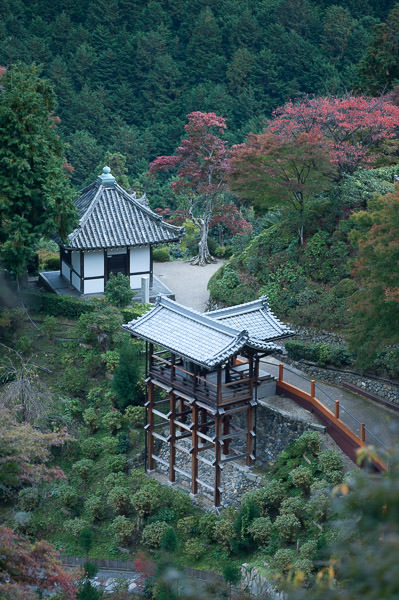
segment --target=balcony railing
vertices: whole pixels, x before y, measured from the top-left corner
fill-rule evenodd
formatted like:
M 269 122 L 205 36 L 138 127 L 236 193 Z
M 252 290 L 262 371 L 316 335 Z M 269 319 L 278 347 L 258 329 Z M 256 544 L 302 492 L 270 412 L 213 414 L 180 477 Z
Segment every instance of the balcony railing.
M 219 406 L 252 399 L 255 377 L 250 377 L 248 364 L 223 368 L 219 376 L 217 371 L 212 371 L 205 375 L 199 375 L 185 369 L 181 360 L 174 362 L 162 356 L 165 352 L 151 354 L 150 376 L 180 392 L 212 406 Z

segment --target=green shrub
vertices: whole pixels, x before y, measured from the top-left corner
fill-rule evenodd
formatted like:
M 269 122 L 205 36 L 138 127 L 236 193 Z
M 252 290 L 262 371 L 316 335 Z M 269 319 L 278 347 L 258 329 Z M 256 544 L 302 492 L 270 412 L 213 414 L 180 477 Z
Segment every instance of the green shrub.
M 253 520 L 248 529 L 248 531 L 254 541 L 263 546 L 269 542 L 272 535 L 273 529 L 273 525 L 269 517 L 258 517 Z
M 276 529 L 277 529 L 279 536 L 283 541 L 290 542 L 294 541 L 300 529 L 301 524 L 298 518 L 292 513 L 285 513 L 277 516 L 274 523 Z
M 81 444 L 82 453 L 86 458 L 93 459 L 97 458 L 101 451 L 101 445 L 96 439 L 92 438 L 86 438 Z
M 147 517 L 154 513 L 161 506 L 161 496 L 159 488 L 160 486 L 153 481 L 149 481 L 132 496 L 132 504 L 141 517 Z
M 112 522 L 110 526 L 111 533 L 113 534 L 116 543 L 127 542 L 131 537 L 133 533 L 134 529 L 134 524 L 130 521 L 123 515 L 118 515 Z
M 156 262 L 168 262 L 170 259 L 170 250 L 168 246 L 165 246 L 161 247 L 153 248 L 153 260 Z
M 104 362 L 106 367 L 106 371 L 109 373 L 113 373 L 118 364 L 120 354 L 118 350 L 110 350 L 105 353 L 101 354 L 101 358 L 103 362 Z
M 64 484 L 59 486 L 56 490 L 56 495 L 60 500 L 63 506 L 70 508 L 74 507 L 78 502 L 78 496 L 74 488 L 68 484 Z
M 213 540 L 218 544 L 222 546 L 225 550 L 230 551 L 233 549 L 234 544 L 237 537 L 235 529 L 233 523 L 224 519 L 218 519 L 214 525 L 212 534 L 213 536 Z
M 299 553 L 301 557 L 306 559 L 313 560 L 316 554 L 318 546 L 318 544 L 317 540 L 311 539 L 303 543 L 299 548 Z
M 114 437 L 106 436 L 102 438 L 101 443 L 103 453 L 110 455 L 114 455 L 118 453 L 118 439 Z
M 186 515 L 190 512 L 192 507 L 190 498 L 188 493 L 168 487 L 163 486 L 160 493 L 162 499 L 162 503 L 169 507 L 175 514 L 177 518 L 182 517 Z
M 59 256 L 49 256 L 45 261 L 44 266 L 44 270 L 47 271 L 52 271 L 59 270 L 60 268 L 60 260 Z
M 116 486 L 128 487 L 129 479 L 125 473 L 121 472 L 112 472 L 107 475 L 103 480 L 103 484 L 105 491 L 110 491 Z
M 354 280 L 348 278 L 344 278 L 335 285 L 332 291 L 335 296 L 339 298 L 346 298 L 352 295 L 357 291 L 358 287 Z
M 18 506 L 24 511 L 31 511 L 36 508 L 39 502 L 39 490 L 35 487 L 27 487 L 29 488 L 24 488 L 19 491 L 18 496 Z
M 122 410 L 126 408 L 129 404 L 136 405 L 142 404 L 144 400 L 144 395 L 139 386 L 142 360 L 141 353 L 141 345 L 130 338 L 126 338 L 124 341 L 120 350 L 119 362 L 114 372 L 114 376 L 112 382 L 112 388 L 116 395 L 116 404 Z
M 130 426 L 136 428 L 140 428 L 144 427 L 146 415 L 146 411 L 145 407 L 141 406 L 128 406 L 124 413 L 124 421 Z
M 109 456 L 107 459 L 106 464 L 106 469 L 111 472 L 126 472 L 128 466 L 126 457 L 122 455 L 117 455 L 113 456 Z
M 341 456 L 337 451 L 332 449 L 322 451 L 318 457 L 319 461 L 320 468 L 328 482 L 335 484 L 341 483 L 343 477 L 344 465 L 343 460 Z
M 130 445 L 130 438 L 128 433 L 124 432 L 120 432 L 117 437 L 118 443 L 118 453 L 125 454 L 129 451 Z
M 145 526 L 142 533 L 141 542 L 145 548 L 152 550 L 160 548 L 163 536 L 170 526 L 165 522 L 159 521 L 155 522 Z
M 340 345 L 328 345 L 330 344 L 320 342 L 316 343 L 307 343 L 296 340 L 289 340 L 284 344 L 290 358 L 294 360 L 299 360 L 303 359 L 318 363 L 321 366 L 329 363 L 339 367 L 351 364 L 353 361 L 353 357 L 348 350 L 346 346 Z
M 241 541 L 245 543 L 249 541 L 248 538 L 249 534 L 248 529 L 251 523 L 255 518 L 259 517 L 259 507 L 255 500 L 251 495 L 246 495 L 242 500 L 241 505 L 237 513 L 236 517 L 234 521 L 234 527 L 237 534 Z
M 191 537 L 198 529 L 198 517 L 194 516 L 188 516 L 182 518 L 178 520 L 176 526 L 178 534 L 180 535 L 182 539 L 186 539 Z
M 126 323 L 136 319 L 146 312 L 152 308 L 152 305 L 143 303 L 135 302 L 133 306 L 121 309 L 121 313 L 123 318 L 123 322 Z
M 131 508 L 131 504 L 130 493 L 129 489 L 121 486 L 116 486 L 108 492 L 107 500 L 108 504 L 118 513 L 127 513 Z
M 270 511 L 272 512 L 278 509 L 286 493 L 286 490 L 282 482 L 274 480 L 269 482 L 263 487 L 252 492 L 253 497 L 259 508 L 261 516 L 266 516 Z
M 134 293 L 130 286 L 130 277 L 120 273 L 115 274 L 111 273 L 105 287 L 105 297 L 110 303 L 120 308 L 128 306 L 133 299 Z
M 289 497 L 284 499 L 281 504 L 280 509 L 280 514 L 284 514 L 291 513 L 295 515 L 298 519 L 303 520 L 306 509 L 304 499 L 295 495 L 294 497 Z
M 213 513 L 206 513 L 200 517 L 199 522 L 199 531 L 209 543 L 213 541 L 213 533 L 215 525 L 219 518 Z
M 306 466 L 300 466 L 290 471 L 290 478 L 294 486 L 298 487 L 306 494 L 308 494 L 313 478 L 312 470 Z
M 84 508 L 87 513 L 91 519 L 96 520 L 100 520 L 104 517 L 105 511 L 104 501 L 102 497 L 98 495 L 89 495 L 84 504 Z
M 277 551 L 272 558 L 270 562 L 271 567 L 283 573 L 287 573 L 293 566 L 296 559 L 296 552 L 291 549 L 284 548 Z
M 53 316 L 64 316 L 68 318 L 75 319 L 79 318 L 83 314 L 92 312 L 96 309 L 94 303 L 81 300 L 68 296 L 40 291 L 28 290 L 30 291 L 24 291 L 23 296 L 25 302 L 31 310 Z
M 309 458 L 313 457 L 317 457 L 321 451 L 322 447 L 320 436 L 317 432 L 313 431 L 309 431 L 302 434 L 298 439 L 294 441 L 292 445 L 292 449 L 296 456 L 300 457 L 304 454 Z
M 64 521 L 63 526 L 64 530 L 72 536 L 78 538 L 82 531 L 88 526 L 88 522 L 81 518 L 77 518 L 66 520 Z
M 76 473 L 79 477 L 85 481 L 87 481 L 93 472 L 94 463 L 92 459 L 85 458 L 76 462 L 72 465 L 72 469 L 74 473 Z
M 122 416 L 120 412 L 116 410 L 112 410 L 104 414 L 101 421 L 103 426 L 114 435 L 122 426 Z
M 192 560 L 198 560 L 204 553 L 206 549 L 204 545 L 200 540 L 193 538 L 194 539 L 189 539 L 185 542 L 184 549 L 184 554 Z
M 57 321 L 55 317 L 50 315 L 47 315 L 44 319 L 42 325 L 40 329 L 44 336 L 48 338 L 52 338 L 54 335 L 57 325 Z
M 177 538 L 176 533 L 173 527 L 169 526 L 163 534 L 161 539 L 160 546 L 164 551 L 169 552 L 175 552 L 177 547 Z
M 100 420 L 99 415 L 95 408 L 93 407 L 88 407 L 83 413 L 83 419 L 84 423 L 88 426 L 91 432 L 93 433 L 98 429 Z

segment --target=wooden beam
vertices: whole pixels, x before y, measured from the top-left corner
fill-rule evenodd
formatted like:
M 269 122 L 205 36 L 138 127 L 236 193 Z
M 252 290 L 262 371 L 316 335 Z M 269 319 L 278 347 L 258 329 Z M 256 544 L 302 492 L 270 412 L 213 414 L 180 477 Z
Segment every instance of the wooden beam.
M 176 427 L 175 423 L 176 401 L 173 391 L 169 392 L 169 406 L 170 410 L 169 415 L 170 444 L 169 449 L 169 482 L 174 483 L 176 479 L 175 476 L 175 467 L 176 451 L 175 447 Z
M 215 463 L 214 470 L 215 468 L 214 479 L 214 503 L 215 507 L 219 507 L 221 503 L 220 487 L 221 483 L 221 470 L 220 466 L 221 456 L 221 447 L 220 438 L 222 434 L 222 417 L 219 415 L 215 415 L 215 433 L 216 437 L 215 442 Z
M 223 448 L 223 454 L 226 455 L 229 453 L 229 445 L 230 439 L 229 435 L 230 431 L 230 416 L 228 415 L 224 415 L 223 422 L 223 436 L 221 436 L 221 439 L 225 441 Z
M 199 412 L 195 402 L 192 406 L 192 421 L 193 425 L 192 430 L 192 469 L 191 478 L 191 493 L 195 496 L 198 492 L 198 486 L 197 482 L 198 474 L 198 435 L 197 435 L 199 423 L 199 418 L 198 416 Z
M 255 410 L 253 406 L 249 404 L 247 415 L 247 425 L 246 448 L 246 465 L 248 466 L 252 463 L 251 456 L 253 454 L 254 444 L 254 434 L 253 436 L 254 428 L 254 420 Z
M 154 445 L 153 436 L 154 416 L 153 412 L 154 392 L 154 385 L 152 381 L 147 382 L 148 401 L 147 412 L 147 422 L 148 426 L 147 433 L 147 453 L 148 451 L 147 460 L 148 470 L 151 471 L 154 469 L 153 457 Z

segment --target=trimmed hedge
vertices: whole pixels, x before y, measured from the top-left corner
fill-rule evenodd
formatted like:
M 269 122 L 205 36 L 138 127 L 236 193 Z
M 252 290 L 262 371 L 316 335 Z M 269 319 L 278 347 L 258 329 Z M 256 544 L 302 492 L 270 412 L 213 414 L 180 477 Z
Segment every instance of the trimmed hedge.
M 64 316 L 68 318 L 75 319 L 79 318 L 83 314 L 90 313 L 96 310 L 97 304 L 76 298 L 64 295 L 60 295 L 53 293 L 33 290 L 23 291 L 23 299 L 30 309 L 40 313 L 55 316 Z M 125 323 L 137 318 L 152 306 L 141 303 L 137 303 L 134 307 L 130 307 L 122 310 L 121 312 Z
M 307 343 L 295 340 L 290 340 L 285 343 L 285 347 L 288 353 L 288 356 L 294 360 L 298 360 L 303 359 L 315 362 L 322 366 L 328 363 L 339 367 L 352 364 L 353 362 L 353 357 L 348 350 L 346 346 L 342 345 L 333 345 L 321 342 L 315 343 Z
M 31 290 L 23 292 L 23 298 L 29 308 L 37 312 L 43 313 L 54 316 L 63 316 L 74 319 L 78 318 L 83 314 L 93 312 L 95 309 L 95 305 L 89 302 L 68 296 L 55 294 L 55 293 Z

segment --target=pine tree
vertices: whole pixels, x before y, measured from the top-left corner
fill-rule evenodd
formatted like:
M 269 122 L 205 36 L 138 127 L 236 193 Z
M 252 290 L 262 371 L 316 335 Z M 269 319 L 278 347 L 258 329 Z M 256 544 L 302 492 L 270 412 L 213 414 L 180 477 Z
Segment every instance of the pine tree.
M 123 409 L 130 405 L 141 405 L 143 401 L 143 394 L 138 388 L 138 382 L 140 374 L 140 346 L 129 338 L 124 341 L 120 353 L 119 363 L 115 370 L 112 385 L 117 397 L 117 404 L 118 408 Z
M 63 147 L 56 129 L 57 120 L 53 115 L 55 104 L 55 95 L 50 84 L 39 77 L 39 69 L 35 66 L 27 66 L 18 63 L 2 77 L 2 91 L 0 99 L 0 228 L 1 256 L 6 267 L 18 277 L 22 275 L 36 243 L 40 237 L 56 232 L 62 237 L 71 229 L 75 216 L 72 192 L 63 166 L 65 161 Z

